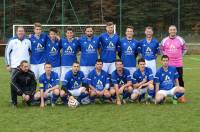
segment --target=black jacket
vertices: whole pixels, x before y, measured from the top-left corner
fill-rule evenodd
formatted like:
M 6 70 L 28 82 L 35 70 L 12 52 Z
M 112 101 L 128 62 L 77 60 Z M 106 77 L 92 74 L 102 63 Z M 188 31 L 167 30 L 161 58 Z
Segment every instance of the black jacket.
M 36 88 L 37 84 L 34 73 L 30 70 L 28 72 L 24 72 L 19 68 L 17 68 L 13 74 L 12 77 L 11 81 L 11 85 L 12 89 L 16 90 L 19 94 L 24 94 L 22 93 L 29 95 L 34 95 Z

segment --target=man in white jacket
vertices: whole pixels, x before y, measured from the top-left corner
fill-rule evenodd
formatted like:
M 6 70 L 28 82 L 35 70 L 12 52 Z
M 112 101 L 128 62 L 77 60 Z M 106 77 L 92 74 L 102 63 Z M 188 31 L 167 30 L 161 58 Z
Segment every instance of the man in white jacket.
M 30 58 L 31 43 L 30 40 L 25 37 L 25 32 L 23 27 L 18 27 L 16 31 L 16 36 L 10 39 L 8 42 L 5 52 L 5 57 L 7 68 L 7 70 L 13 73 L 15 68 L 17 68 L 22 60 L 25 60 L 29 62 Z

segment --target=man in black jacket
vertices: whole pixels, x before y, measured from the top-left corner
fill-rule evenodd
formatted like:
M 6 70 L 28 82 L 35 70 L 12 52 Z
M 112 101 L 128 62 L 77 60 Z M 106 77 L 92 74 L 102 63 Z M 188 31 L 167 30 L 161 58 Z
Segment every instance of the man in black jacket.
M 11 90 L 12 106 L 16 107 L 17 105 L 17 96 L 22 96 L 22 100 L 29 105 L 30 105 L 31 102 L 35 93 L 37 83 L 35 77 L 34 73 L 30 70 L 29 71 L 29 66 L 28 61 L 25 60 L 21 62 L 20 65 L 15 71 L 12 76 L 11 83 Z

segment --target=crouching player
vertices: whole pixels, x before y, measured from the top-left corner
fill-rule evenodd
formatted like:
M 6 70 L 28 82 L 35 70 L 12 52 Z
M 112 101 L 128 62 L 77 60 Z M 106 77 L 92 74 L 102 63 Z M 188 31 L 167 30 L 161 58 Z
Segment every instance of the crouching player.
M 28 105 L 30 105 L 34 95 L 35 94 L 36 86 L 37 85 L 34 73 L 29 69 L 29 66 L 28 61 L 24 60 L 20 62 L 20 66 L 14 70 L 16 71 L 14 72 L 13 73 L 11 81 L 11 91 L 12 107 L 14 107 L 14 109 L 17 105 L 17 96 L 22 96 L 22 101 Z
M 145 65 L 145 60 L 142 58 L 141 57 L 138 61 L 138 66 L 139 68 L 134 72 L 133 77 L 133 84 L 134 88 L 133 92 L 131 96 L 131 99 L 134 100 L 139 99 L 139 101 L 141 101 L 145 99 L 145 95 L 146 93 L 148 94 L 148 98 L 147 99 L 148 103 L 152 102 L 154 97 L 155 91 L 154 93 L 154 88 L 153 81 L 154 77 L 151 69 L 147 67 L 145 67 L 146 63 Z
M 123 97 L 123 103 L 126 103 L 125 99 L 126 99 L 131 96 L 131 94 L 133 90 L 131 76 L 129 71 L 123 67 L 123 64 L 121 59 L 117 59 L 115 62 L 116 69 L 111 75 L 111 79 L 114 86 L 114 88 L 116 95 L 117 101 L 117 105 L 121 105 L 121 100 L 120 95 L 124 96 Z M 112 88 L 111 90 L 113 90 Z M 113 94 L 112 92 L 111 94 Z
M 172 96 L 173 98 L 173 104 L 177 104 L 177 99 L 178 99 L 184 95 L 185 90 L 184 88 L 179 86 L 178 76 L 178 72 L 177 72 L 175 67 L 169 66 L 168 67 L 169 57 L 167 55 L 163 55 L 161 58 L 162 63 L 162 67 L 158 70 L 155 77 L 156 89 L 156 104 L 164 103 L 163 102 L 166 96 Z
M 95 67 L 95 69 L 90 72 L 88 76 L 88 83 L 90 90 L 90 98 L 91 102 L 95 102 L 95 97 L 99 97 L 101 99 L 110 99 L 111 96 L 109 90 L 109 78 L 107 72 L 106 73 L 103 69 L 102 71 L 103 63 L 104 62 L 100 59 L 99 58 L 96 62 Z
M 68 98 L 74 99 L 75 97 L 80 104 L 82 100 L 83 99 L 88 96 L 88 92 L 87 92 L 85 87 L 83 87 L 84 83 L 85 85 L 86 83 L 84 76 L 84 74 L 81 70 L 80 72 L 80 66 L 79 62 L 75 61 L 72 65 L 72 70 L 68 71 L 65 76 L 64 81 L 62 83 L 62 89 L 60 93 L 61 100 L 62 100 L 64 104 L 68 104 L 67 103 Z
M 57 100 L 58 99 L 60 90 L 59 89 L 59 78 L 57 73 L 52 71 L 52 65 L 49 63 L 45 63 L 44 67 L 45 71 L 46 72 L 42 74 L 39 79 L 39 83 L 40 91 L 36 93 L 34 99 L 37 100 L 41 99 L 41 102 L 40 107 L 44 107 L 47 103 L 46 102 L 49 98 L 50 100 L 52 108 L 53 107 L 54 107 Z

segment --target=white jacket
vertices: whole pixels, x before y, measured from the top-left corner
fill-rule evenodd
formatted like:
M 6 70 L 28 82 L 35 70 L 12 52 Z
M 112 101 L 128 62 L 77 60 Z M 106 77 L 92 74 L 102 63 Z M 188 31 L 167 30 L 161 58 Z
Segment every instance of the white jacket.
M 25 38 L 23 40 L 19 40 L 17 37 L 12 37 L 14 38 L 10 39 L 7 45 L 5 52 L 5 58 L 7 65 L 8 65 L 12 68 L 15 68 L 21 64 L 19 63 L 23 60 L 27 60 L 29 63 L 30 59 L 30 55 L 29 52 L 31 49 L 31 43 L 29 39 Z

